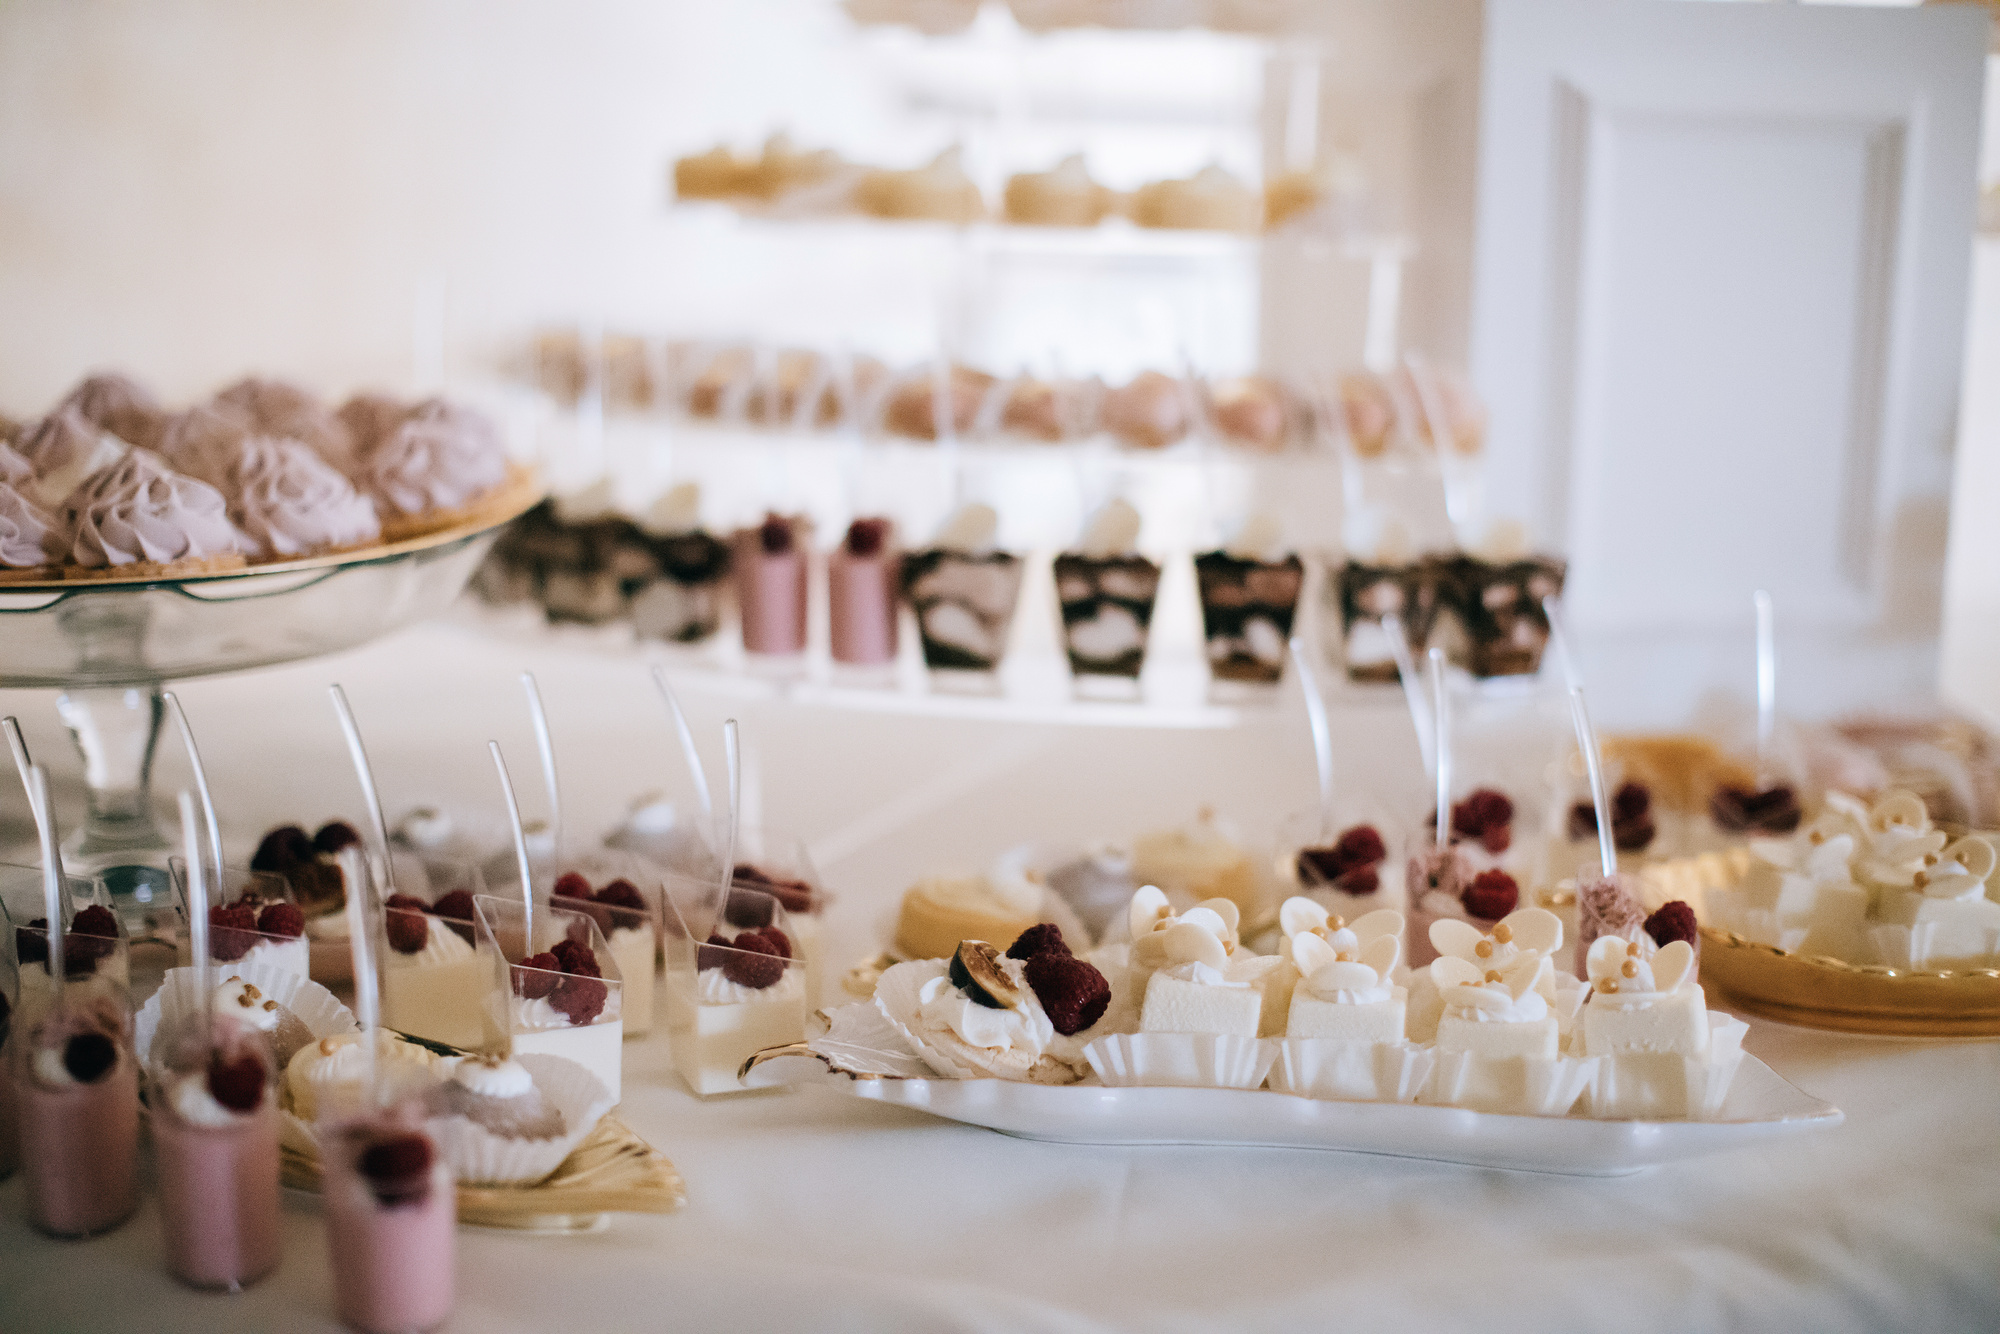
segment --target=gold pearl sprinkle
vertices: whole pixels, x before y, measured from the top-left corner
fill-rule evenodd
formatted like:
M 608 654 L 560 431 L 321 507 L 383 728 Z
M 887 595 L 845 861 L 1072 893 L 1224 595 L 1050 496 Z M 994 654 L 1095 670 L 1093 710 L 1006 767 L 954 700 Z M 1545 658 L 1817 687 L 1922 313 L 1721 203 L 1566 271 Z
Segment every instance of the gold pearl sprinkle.
M 1823 843 L 1826 837 L 1823 831 L 1814 830 L 1809 833 L 1809 841 L 1816 845 Z
M 1615 979 L 1607 979 L 1599 985 L 1599 989 L 1608 994 L 1616 994 L 1620 987 Z
M 1914 884 L 1919 887 L 1926 886 L 1929 882 L 1929 878 L 1925 872 L 1920 871 L 1915 874 L 1914 880 Z
M 1493 946 L 1490 941 L 1483 939 L 1475 945 L 1475 954 L 1482 958 L 1490 957 L 1493 953 Z
M 253 984 L 246 983 L 244 987 L 244 994 L 248 999 L 253 1000 L 261 998 L 262 994 Z
M 267 1001 L 263 1004 L 262 1009 L 268 1012 L 275 1011 L 279 1008 L 275 1001 Z
M 1350 962 L 1354 961 L 1354 957 L 1351 952 L 1342 951 L 1336 953 L 1336 961 L 1341 962 Z
M 1337 914 L 1329 915 L 1328 929 L 1332 931 L 1337 931 L 1345 928 L 1346 924 L 1345 920 Z
M 1924 855 L 1923 864 L 1928 867 L 1937 864 L 1939 858 L 1937 854 L 1933 853 Z
M 1513 935 L 1511 929 L 1504 922 L 1495 926 L 1491 934 L 1493 939 L 1503 944 L 1511 942 Z
M 1628 958 L 1636 958 L 1639 952 L 1639 945 L 1635 942 L 1629 942 L 1627 946 L 1627 952 Z
M 1499 983 L 1503 981 L 1501 974 L 1496 970 L 1488 970 L 1485 974 L 1484 981 L 1488 983 Z
M 1637 974 L 1638 968 L 1635 961 L 1629 959 L 1622 965 L 1621 973 L 1626 979 L 1635 978 Z

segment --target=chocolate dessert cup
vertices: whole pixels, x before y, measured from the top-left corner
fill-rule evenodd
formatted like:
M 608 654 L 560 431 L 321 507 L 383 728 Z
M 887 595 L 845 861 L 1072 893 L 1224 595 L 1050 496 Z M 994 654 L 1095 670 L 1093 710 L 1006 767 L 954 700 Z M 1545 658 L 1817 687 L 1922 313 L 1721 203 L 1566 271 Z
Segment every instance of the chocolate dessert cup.
M 997 549 L 973 553 L 942 546 L 906 553 L 901 572 L 903 594 L 915 611 L 926 666 L 934 671 L 992 673 L 1004 655 L 1022 581 L 1023 567 L 1020 557 Z
M 1450 601 L 1466 633 L 1468 667 L 1477 678 L 1532 675 L 1538 672 L 1551 630 L 1542 599 L 1562 593 L 1567 563 L 1544 556 L 1497 563 L 1467 555 L 1449 562 Z
M 1337 614 L 1341 638 L 1338 646 L 1350 681 L 1391 684 L 1398 680 L 1396 660 L 1381 619 L 1392 612 L 1400 618 L 1413 657 L 1421 653 L 1435 614 L 1437 591 L 1423 564 L 1373 565 L 1349 559 L 1338 567 L 1326 583 L 1326 600 Z
M 1248 560 L 1218 549 L 1195 557 L 1208 659 L 1212 675 L 1218 680 L 1273 685 L 1281 679 L 1304 576 L 1304 566 L 1296 554 L 1279 561 Z
M 731 547 L 706 531 L 695 530 L 652 538 L 651 548 L 661 576 L 633 594 L 629 608 L 638 637 L 687 644 L 703 642 L 715 634 L 720 626 L 731 567 Z
M 1067 655 L 1073 675 L 1137 678 L 1143 666 L 1150 624 L 1162 570 L 1155 562 L 1135 554 L 1099 558 L 1069 551 L 1056 557 L 1054 569 Z

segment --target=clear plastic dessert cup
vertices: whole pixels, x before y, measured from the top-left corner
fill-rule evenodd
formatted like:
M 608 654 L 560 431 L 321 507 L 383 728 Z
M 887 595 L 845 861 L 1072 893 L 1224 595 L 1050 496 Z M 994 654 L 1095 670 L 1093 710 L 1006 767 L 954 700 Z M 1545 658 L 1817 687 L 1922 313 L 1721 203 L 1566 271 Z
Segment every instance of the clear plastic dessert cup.
M 324 1206 L 337 1312 L 343 1323 L 364 1334 L 392 1334 L 436 1328 L 450 1316 L 455 1299 L 456 1196 L 450 1168 L 423 1124 L 421 1109 L 405 1106 L 346 1121 L 322 1135 L 325 1176 Z
M 830 900 L 803 839 L 779 829 L 746 825 L 739 829 L 733 887 L 770 894 L 780 901 L 792 922 L 788 932 L 805 967 L 805 983 L 809 1002 L 816 1006 L 824 971 L 821 942 L 825 913 Z
M 602 1080 L 614 1100 L 620 1098 L 624 996 L 619 966 L 593 916 L 556 907 L 536 907 L 530 941 L 522 903 L 484 895 L 476 900 L 479 953 L 488 978 L 484 1009 L 485 1049 L 521 1055 L 539 1053 L 564 1057 L 588 1068 Z
M 15 1036 L 11 1069 L 18 1104 L 22 1169 L 28 1221 L 41 1232 L 60 1238 L 82 1238 L 107 1232 L 125 1222 L 137 1208 L 138 1098 L 137 1062 L 130 1043 L 130 1010 L 121 997 L 100 992 L 84 995 L 70 990 L 60 1011 L 50 1012 Z
M 1347 920 L 1377 909 L 1408 910 L 1404 870 L 1397 851 L 1407 842 L 1401 825 L 1375 803 L 1361 802 L 1336 805 L 1329 823 L 1316 807 L 1293 813 L 1281 822 L 1274 841 L 1271 872 L 1279 900 L 1294 895 L 1308 895 Z
M 732 562 L 745 651 L 766 658 L 796 658 L 807 648 L 807 608 L 810 565 L 803 524 L 775 516 L 760 526 L 737 531 L 733 541 Z
M 423 895 L 400 892 L 383 902 L 384 934 L 379 956 L 382 1025 L 408 1035 L 464 1049 L 476 1049 L 486 1040 L 484 1010 L 491 969 L 479 956 L 473 902 L 485 889 L 480 872 L 472 863 L 433 861 Z
M 941 546 L 906 552 L 901 569 L 902 594 L 915 611 L 924 661 L 935 682 L 948 685 L 988 680 L 1004 657 L 1023 578 L 1023 562 L 1019 556 L 1001 551 L 965 552 Z
M 776 896 L 749 889 L 734 889 L 718 911 L 713 884 L 676 877 L 669 880 L 666 893 L 667 931 L 668 1026 L 675 1067 L 692 1092 L 702 1096 L 745 1091 L 738 1075 L 745 1061 L 760 1050 L 802 1041 L 809 1006 L 804 966 L 794 946 L 793 921 Z
M 65 1001 L 72 1006 L 101 998 L 130 1010 L 130 942 L 123 919 L 111 908 L 111 897 L 100 881 L 71 877 L 68 886 L 73 913 L 65 938 Z M 16 967 L 16 1009 L 13 1026 L 17 1035 L 48 1013 L 55 1001 L 56 989 L 51 972 L 38 869 L 9 866 L 0 868 L 0 880 L 12 881 L 16 893 L 8 895 L 8 914 L 16 924 L 8 934 L 5 948 Z M 18 894 L 27 875 L 32 875 L 36 889 L 30 901 Z
M 18 966 L 14 958 L 12 921 L 4 901 L 0 901 L 0 932 L 4 932 L 7 944 L 0 948 L 0 1181 L 10 1177 L 19 1167 L 19 1141 L 18 1108 L 10 1072 L 11 1049 L 10 1042 L 19 1000 L 19 979 Z
M 310 976 L 310 943 L 305 934 L 306 920 L 288 880 L 279 874 L 224 867 L 222 893 L 210 901 L 209 964 L 224 967 L 261 963 L 306 978 Z M 179 966 L 191 965 L 191 935 L 186 926 L 191 912 L 186 863 L 180 856 L 169 857 L 169 872 L 182 924 L 176 947 Z
M 730 546 L 705 531 L 695 530 L 653 538 L 652 548 L 663 575 L 632 596 L 630 614 L 636 633 L 642 638 L 692 645 L 710 639 L 719 629 L 727 596 L 731 558 Z
M 1073 676 L 1137 679 L 1143 665 L 1161 573 L 1160 565 L 1137 554 L 1100 558 L 1069 551 L 1055 557 L 1054 570 L 1066 651 Z
M 900 604 L 901 561 L 887 520 L 857 520 L 827 559 L 831 657 L 852 673 L 891 674 L 898 650 Z
M 595 921 L 617 966 L 622 985 L 624 1037 L 628 1041 L 651 1033 L 654 1021 L 654 983 L 660 942 L 659 927 L 663 889 L 659 883 L 641 884 L 622 878 L 592 888 L 582 876 L 573 873 L 556 880 L 548 899 L 553 907 L 587 915 Z M 631 890 L 641 900 L 637 906 L 620 901 L 626 897 L 618 886 Z
M 1281 679 L 1304 578 L 1304 565 L 1296 554 L 1277 561 L 1246 559 L 1218 549 L 1196 556 L 1195 564 L 1202 611 L 1206 654 L 1214 681 L 1253 686 L 1273 686 Z
M 216 1018 L 207 1031 L 182 1034 L 155 1077 L 151 1129 L 168 1270 L 180 1281 L 197 1288 L 238 1292 L 276 1270 L 281 1258 L 279 1124 L 270 1051 L 256 1031 L 225 1016 Z
M 1421 655 L 1435 614 L 1437 591 L 1423 564 L 1371 565 L 1350 559 L 1330 569 L 1322 586 L 1324 646 L 1330 659 L 1344 663 L 1350 681 L 1394 684 L 1399 678 L 1395 654 L 1382 618 L 1392 613 L 1400 618 L 1412 657 Z

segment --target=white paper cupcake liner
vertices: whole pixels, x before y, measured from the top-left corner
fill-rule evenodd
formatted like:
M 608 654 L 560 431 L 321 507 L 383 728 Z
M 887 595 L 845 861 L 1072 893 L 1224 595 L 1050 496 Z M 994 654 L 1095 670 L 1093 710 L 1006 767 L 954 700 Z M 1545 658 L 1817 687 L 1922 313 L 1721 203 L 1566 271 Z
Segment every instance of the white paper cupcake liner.
M 316 1040 L 359 1030 L 353 1013 L 324 987 L 292 971 L 258 962 L 245 965 L 215 965 L 211 970 L 211 986 L 218 986 L 231 977 L 240 977 L 295 1014 Z M 149 1065 L 152 1044 L 161 1032 L 170 1032 L 195 1017 L 203 1001 L 200 975 L 193 966 L 168 969 L 159 988 L 137 1014 L 134 1031 L 135 1049 L 143 1069 Z
M 1413 1103 L 1428 1081 L 1436 1063 L 1436 1049 L 1404 1042 L 1386 1043 L 1306 1038 L 1288 1038 L 1278 1041 L 1278 1058 L 1268 1074 L 1271 1089 L 1314 1099 Z
M 554 1055 L 529 1053 L 514 1058 L 527 1070 L 544 1099 L 561 1113 L 566 1133 L 557 1138 L 541 1140 L 514 1139 L 497 1135 L 462 1116 L 433 1117 L 427 1123 L 457 1181 L 469 1184 L 508 1184 L 538 1181 L 552 1173 L 584 1139 L 616 1102 L 602 1081 L 582 1064 Z
M 1438 1053 L 1432 1079 L 1418 1100 L 1425 1103 L 1513 1115 L 1564 1116 L 1571 1110 L 1589 1083 L 1596 1064 L 1595 1058 L 1560 1056 L 1554 1059 L 1522 1056 L 1493 1057 L 1470 1053 Z
M 874 1001 L 880 1012 L 919 1056 L 938 1073 L 948 1077 L 965 1079 L 985 1077 L 985 1073 L 946 1053 L 924 1039 L 916 1029 L 917 1014 L 920 1003 L 919 994 L 925 983 L 946 973 L 949 966 L 945 960 L 923 960 L 898 964 L 885 971 L 877 985 Z
M 1234 1035 L 1154 1033 L 1141 1033 L 1109 1035 L 1089 1043 L 1082 1052 L 1105 1086 L 1217 1087 L 1255 1089 L 1262 1085 L 1278 1055 L 1276 1042 Z
M 1743 1056 L 1741 1043 L 1748 1025 L 1724 1013 L 1709 1011 L 1710 1050 L 1701 1061 L 1666 1053 L 1627 1053 L 1598 1058 L 1584 1098 L 1587 1114 L 1596 1119 L 1709 1119 L 1718 1114 Z

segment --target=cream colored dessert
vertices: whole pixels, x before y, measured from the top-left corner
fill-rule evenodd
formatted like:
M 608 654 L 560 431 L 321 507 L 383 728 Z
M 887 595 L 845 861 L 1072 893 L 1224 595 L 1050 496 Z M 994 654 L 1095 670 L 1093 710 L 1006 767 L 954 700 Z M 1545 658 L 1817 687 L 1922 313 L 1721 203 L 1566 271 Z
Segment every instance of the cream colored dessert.
M 652 1031 L 654 1011 L 654 982 L 658 947 L 653 926 L 649 920 L 642 926 L 617 925 L 607 934 L 606 944 L 618 969 L 622 985 L 622 1015 L 625 1038 L 643 1037 Z
M 381 1014 L 383 1025 L 411 1035 L 465 1049 L 481 1047 L 485 1037 L 483 1004 L 491 983 L 490 968 L 470 945 L 444 921 L 413 910 L 390 910 L 389 946 L 381 955 Z M 413 950 L 402 949 L 420 924 L 424 932 Z
M 1332 940 L 1310 932 L 1295 933 L 1288 940 L 1288 953 L 1299 978 L 1294 988 L 1284 1031 L 1287 1037 L 1374 1043 L 1398 1043 L 1404 1038 L 1406 990 L 1393 984 L 1392 975 L 1400 958 L 1401 924 L 1399 914 L 1397 922 L 1362 942 L 1358 932 L 1344 928 L 1335 930 Z
M 920 882 L 905 893 L 899 912 L 894 941 L 896 951 L 906 959 L 947 958 L 955 952 L 960 941 L 969 939 L 993 941 L 1005 946 L 1039 921 L 1046 889 L 1036 873 L 1026 867 L 1024 857 L 1012 854 L 999 859 L 985 875 L 931 878 Z
M 538 1053 L 562 1057 L 584 1066 L 604 1082 L 614 1103 L 622 1097 L 621 1088 L 623 1027 L 617 987 L 612 987 L 606 1007 L 593 1022 L 574 1024 L 569 1014 L 551 1004 L 548 998 L 509 997 L 510 1051 L 515 1056 Z
M 693 987 L 682 986 L 670 1018 L 671 1046 L 676 1068 L 694 1092 L 704 1095 L 741 1090 L 738 1074 L 743 1062 L 757 1051 L 803 1040 L 806 1011 L 803 970 L 787 967 L 777 984 L 757 989 L 733 982 L 718 968 L 697 972 Z
M 1263 992 L 1248 981 L 1232 980 L 1227 973 L 1228 957 L 1218 932 L 1202 920 L 1187 920 L 1207 910 L 1198 908 L 1151 936 L 1165 957 L 1147 981 L 1140 1021 L 1141 1033 L 1209 1034 L 1257 1038 L 1263 1009 Z
M 1915 875 L 1911 890 L 1885 893 L 1880 915 L 1885 925 L 1873 928 L 1874 946 L 1884 963 L 1931 968 L 1992 967 L 2000 953 L 2000 903 L 1989 897 L 1989 885 L 1996 867 L 1995 847 L 1985 838 L 1970 835 L 1946 847 L 1929 866 Z
M 1587 960 L 1591 994 L 1583 1009 L 1582 1042 L 1585 1056 L 1606 1056 L 1629 1053 L 1667 1053 L 1696 1059 L 1706 1051 L 1709 1035 L 1704 993 L 1692 980 L 1694 959 L 1692 948 L 1685 941 L 1673 941 L 1649 955 L 1638 943 L 1605 936 L 1592 944 Z
M 1443 1012 L 1438 1024 L 1436 1044 L 1440 1054 L 1462 1053 L 1487 1058 L 1527 1057 L 1554 1060 L 1558 1054 L 1558 1024 L 1547 1001 L 1534 988 L 1545 959 L 1530 952 L 1522 955 L 1503 968 L 1481 969 L 1454 956 L 1442 956 L 1430 965 L 1431 980 L 1442 1000 Z
M 1203 901 L 1179 916 L 1173 913 L 1165 891 L 1148 883 L 1135 892 L 1126 912 L 1130 942 L 1126 962 L 1133 984 L 1143 990 L 1151 973 L 1174 962 L 1165 942 L 1165 932 L 1182 923 L 1196 924 L 1217 938 L 1226 960 L 1238 954 L 1240 944 L 1239 929 L 1241 914 L 1234 901 L 1221 898 Z
M 1538 961 L 1532 979 L 1533 987 L 1556 1018 L 1559 1032 L 1565 1032 L 1586 991 L 1575 977 L 1554 968 L 1553 958 L 1562 947 L 1564 934 L 1561 918 L 1543 908 L 1526 908 L 1515 911 L 1483 931 L 1465 920 L 1445 917 L 1431 923 L 1427 939 L 1439 958 L 1454 958 L 1482 973 L 1506 969 L 1531 956 Z M 1411 974 L 1406 1030 L 1412 1041 L 1429 1042 L 1436 1038 L 1445 1000 L 1432 972 L 1425 967 Z
M 1171 897 L 1188 903 L 1224 897 L 1234 903 L 1242 916 L 1256 919 L 1265 902 L 1252 856 L 1223 832 L 1211 811 L 1204 810 L 1194 824 L 1140 836 L 1133 844 L 1133 875 L 1140 883 L 1158 886 Z
M 285 1066 L 285 1090 L 295 1114 L 308 1122 L 360 1109 L 367 1063 L 360 1033 L 329 1036 L 299 1049 Z M 383 1090 L 393 1097 L 431 1084 L 437 1057 L 427 1049 L 383 1029 L 377 1031 L 377 1078 Z

